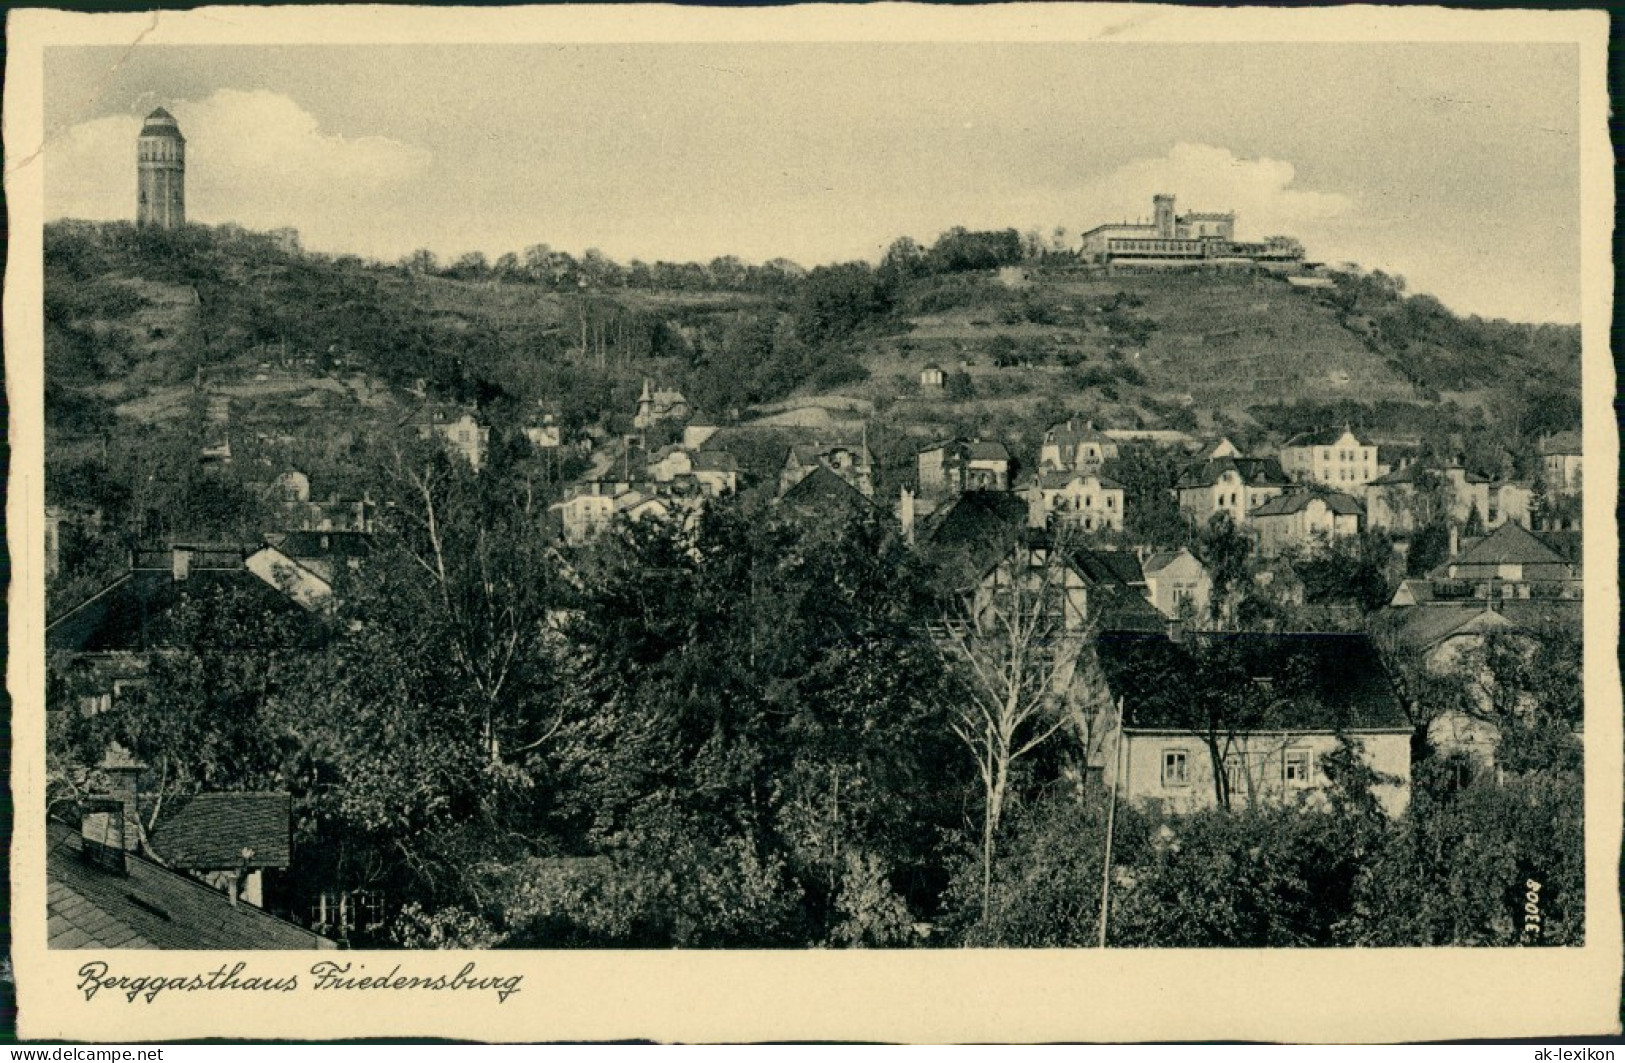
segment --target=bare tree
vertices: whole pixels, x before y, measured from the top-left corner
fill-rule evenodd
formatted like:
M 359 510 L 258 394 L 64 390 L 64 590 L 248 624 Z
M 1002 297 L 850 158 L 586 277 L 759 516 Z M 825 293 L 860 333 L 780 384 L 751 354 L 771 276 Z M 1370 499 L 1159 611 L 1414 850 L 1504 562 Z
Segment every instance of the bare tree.
M 984 794 L 981 846 L 983 918 L 987 916 L 998 833 L 1009 798 L 1013 767 L 1070 724 L 1076 728 L 1087 755 L 1098 700 L 1105 697 L 1091 648 L 1094 624 L 1087 607 L 1089 587 L 1068 559 L 1065 541 L 1055 541 L 1042 547 L 1017 544 L 1003 562 L 937 626 L 937 644 L 946 664 L 962 678 L 961 695 L 950 708 L 951 726 L 974 760 Z

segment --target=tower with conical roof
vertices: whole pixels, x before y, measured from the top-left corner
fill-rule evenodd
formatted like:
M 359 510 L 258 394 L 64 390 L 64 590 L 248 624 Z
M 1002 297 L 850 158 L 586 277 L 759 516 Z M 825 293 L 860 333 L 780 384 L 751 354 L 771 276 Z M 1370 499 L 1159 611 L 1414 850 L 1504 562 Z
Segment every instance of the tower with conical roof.
M 185 141 L 173 116 L 160 107 L 147 116 L 138 140 L 138 225 L 176 228 L 185 224 L 184 173 L 185 169 Z

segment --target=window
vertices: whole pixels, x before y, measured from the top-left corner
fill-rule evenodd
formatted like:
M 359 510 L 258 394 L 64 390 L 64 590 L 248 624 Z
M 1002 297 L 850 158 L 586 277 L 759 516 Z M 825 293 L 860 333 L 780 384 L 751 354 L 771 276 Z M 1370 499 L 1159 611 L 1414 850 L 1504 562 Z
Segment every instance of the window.
M 1284 781 L 1288 787 L 1304 787 L 1309 785 L 1312 767 L 1312 754 L 1306 749 L 1288 749 L 1284 755 Z
M 1165 750 L 1163 754 L 1162 769 L 1162 786 L 1167 787 L 1185 786 L 1189 784 L 1187 752 L 1180 750 Z

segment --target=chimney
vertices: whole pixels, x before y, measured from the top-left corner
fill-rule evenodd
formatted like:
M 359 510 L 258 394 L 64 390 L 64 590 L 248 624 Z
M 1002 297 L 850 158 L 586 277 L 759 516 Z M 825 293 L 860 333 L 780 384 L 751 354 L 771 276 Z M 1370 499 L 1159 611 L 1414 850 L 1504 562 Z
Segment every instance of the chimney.
M 123 811 L 119 833 L 120 843 L 126 850 L 139 851 L 141 833 L 138 801 L 140 776 L 146 766 L 135 760 L 122 746 L 115 743 L 108 751 L 98 768 L 110 779 L 110 792 L 104 798 L 117 803 Z
M 912 546 L 915 542 L 915 501 L 914 494 L 906 486 L 900 489 L 899 510 L 899 518 L 902 528 L 905 541 Z
M 81 852 L 86 860 L 112 873 L 125 874 L 125 819 L 123 803 L 114 798 L 100 797 L 87 799 L 81 818 Z

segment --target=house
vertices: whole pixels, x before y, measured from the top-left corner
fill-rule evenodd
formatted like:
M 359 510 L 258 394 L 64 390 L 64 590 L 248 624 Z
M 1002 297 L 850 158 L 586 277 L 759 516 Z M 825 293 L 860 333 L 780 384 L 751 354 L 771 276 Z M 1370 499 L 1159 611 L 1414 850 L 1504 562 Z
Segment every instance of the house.
M 1093 550 L 1061 533 L 1014 527 L 996 506 L 977 506 L 955 522 L 955 543 L 940 524 L 932 540 L 945 587 L 971 617 L 982 617 L 1017 598 L 1024 598 L 1058 621 L 1060 631 L 1079 632 L 1085 630 L 1159 632 L 1166 629 L 1166 620 L 1146 599 L 1146 584 L 1134 554 L 1124 551 Z
M 1410 463 L 1379 476 L 1366 485 L 1364 495 L 1369 525 L 1407 534 L 1417 530 L 1416 514 L 1419 508 L 1432 503 L 1426 496 L 1435 495 L 1448 502 L 1447 517 L 1461 526 L 1467 523 L 1475 510 L 1481 521 L 1487 521 L 1491 509 L 1490 478 L 1470 471 L 1458 464 L 1429 467 L 1419 463 Z
M 1373 444 L 1363 442 L 1347 426 L 1343 428 L 1303 433 L 1287 441 L 1280 450 L 1280 467 L 1297 483 L 1326 485 L 1345 491 L 1350 491 L 1369 483 L 1385 473 L 1388 469 L 1378 464 L 1378 448 Z
M 657 388 L 646 378 L 638 400 L 633 422 L 637 429 L 646 429 L 663 422 L 685 420 L 689 415 L 689 405 L 682 392 L 677 390 Z
M 1163 615 L 1171 619 L 1205 616 L 1209 609 L 1212 590 L 1212 579 L 1204 565 L 1187 548 L 1176 551 L 1159 551 L 1148 554 L 1142 567 L 1150 601 Z
M 1074 419 L 1048 428 L 1040 448 L 1039 461 L 1039 472 L 1097 470 L 1106 461 L 1118 457 L 1120 449 L 1119 444 L 1087 421 L 1080 425 Z
M 570 485 L 563 501 L 554 504 L 549 508 L 560 516 L 563 539 L 568 546 L 582 546 L 594 542 L 615 518 L 624 514 L 634 521 L 649 516 L 667 516 L 674 510 L 671 501 L 661 498 L 658 485 L 645 481 L 589 481 Z
M 850 479 L 828 464 L 819 464 L 797 479 L 775 499 L 775 504 L 786 510 L 805 515 L 820 516 L 827 514 L 861 514 L 875 511 L 875 505 L 869 495 L 860 490 Z
M 706 497 L 715 497 L 735 493 L 738 489 L 739 470 L 737 461 L 730 452 L 718 450 L 701 450 L 692 455 L 692 476 L 701 486 Z
M 77 653 L 116 652 L 142 652 L 162 646 L 165 613 L 190 597 L 213 589 L 238 590 L 268 609 L 297 612 L 297 606 L 277 585 L 247 568 L 246 559 L 260 548 L 256 545 L 172 541 L 159 545 L 150 544 L 133 551 L 129 570 L 115 578 L 90 597 L 48 620 L 46 627 L 47 650 Z
M 1123 485 L 1109 477 L 1092 472 L 1041 471 L 1025 489 L 1035 513 L 1042 513 L 1046 523 L 1071 525 L 1085 531 L 1121 531 L 1123 527 L 1126 491 Z
M 1119 714 L 1105 732 L 1111 737 L 1101 759 L 1105 780 L 1123 799 L 1176 815 L 1218 806 L 1221 773 L 1233 807 L 1266 803 L 1322 800 L 1330 781 L 1324 766 L 1344 734 L 1354 741 L 1365 764 L 1382 776 L 1373 792 L 1390 816 L 1399 814 L 1409 802 L 1412 728 L 1370 638 L 1362 633 L 1267 633 L 1189 634 L 1179 641 L 1157 636 L 1106 634 L 1097 641 L 1097 654 Z
M 363 532 L 342 530 L 302 531 L 267 537 L 266 546 L 248 555 L 244 562 L 249 570 L 308 610 L 331 605 L 334 581 L 343 573 L 358 571 L 374 550 L 374 536 Z
M 490 429 L 479 423 L 472 411 L 450 404 L 429 403 L 421 407 L 409 416 L 406 423 L 421 438 L 439 438 L 450 451 L 463 459 L 477 472 L 483 463 L 489 442 Z
M 1187 467 L 1175 485 L 1180 511 L 1200 526 L 1204 526 L 1218 513 L 1227 513 L 1238 526 L 1246 526 L 1251 513 L 1261 504 L 1281 495 L 1292 483 L 1275 458 L 1221 457 L 1198 462 Z
M 1506 523 L 1483 538 L 1459 541 L 1459 551 L 1453 549 L 1451 557 L 1427 574 L 1434 597 L 1504 599 L 1577 599 L 1582 597 L 1582 576 L 1575 563 L 1536 534 L 1515 523 Z
M 931 497 L 958 494 L 967 491 L 1008 491 L 1010 487 L 1011 458 L 1008 450 L 1001 442 L 973 439 L 968 441 L 952 440 L 931 444 L 919 452 L 917 459 L 920 492 Z
M 927 363 L 921 370 L 919 376 L 919 383 L 922 388 L 939 390 L 945 388 L 945 373 L 942 367 L 934 363 Z
M 738 485 L 738 464 L 730 453 L 715 450 L 692 452 L 685 447 L 673 445 L 659 451 L 647 467 L 648 479 L 655 484 L 672 486 L 692 483 L 697 491 L 708 498 L 734 493 Z
M 1029 506 L 1027 500 L 1015 494 L 992 492 L 971 492 L 963 494 L 935 513 L 918 538 L 923 552 L 951 586 L 961 590 L 972 586 L 1017 543 L 1029 527 Z
M 1557 433 L 1542 440 L 1540 446 L 1543 473 L 1547 492 L 1550 497 L 1580 494 L 1583 486 L 1583 460 L 1581 434 L 1575 430 Z
M 1581 602 L 1571 600 L 1549 601 L 1518 600 L 1508 601 L 1451 598 L 1429 599 L 1401 604 L 1397 595 L 1395 604 L 1377 616 L 1373 627 L 1396 651 L 1415 658 L 1420 666 L 1437 675 L 1459 670 L 1465 655 L 1479 648 L 1491 635 L 1520 636 L 1528 646 L 1557 629 L 1578 634 L 1582 628 Z M 1486 764 L 1494 764 L 1500 730 L 1481 712 L 1470 712 L 1459 706 L 1451 706 L 1429 720 L 1426 735 L 1428 747 L 1439 753 L 1463 752 Z
M 1267 558 L 1296 551 L 1311 551 L 1328 540 L 1358 535 L 1364 522 L 1364 510 L 1358 500 L 1341 492 L 1294 491 L 1273 498 L 1261 504 L 1249 514 L 1249 522 L 1258 532 L 1260 553 Z
M 865 444 L 808 444 L 792 444 L 780 475 L 779 493 L 781 497 L 815 470 L 821 468 L 827 469 L 846 482 L 867 499 L 874 497 L 873 456 Z
M 78 831 L 62 823 L 47 825 L 47 946 L 54 949 L 180 949 L 184 950 L 335 949 L 335 942 L 246 903 L 240 903 L 202 881 L 124 848 L 122 815 L 116 802 L 90 805 Z
M 170 868 L 186 871 L 227 894 L 255 907 L 264 907 L 264 871 L 288 869 L 291 861 L 291 797 L 286 793 L 206 793 L 168 796 L 154 827 L 148 832 L 143 850 Z

